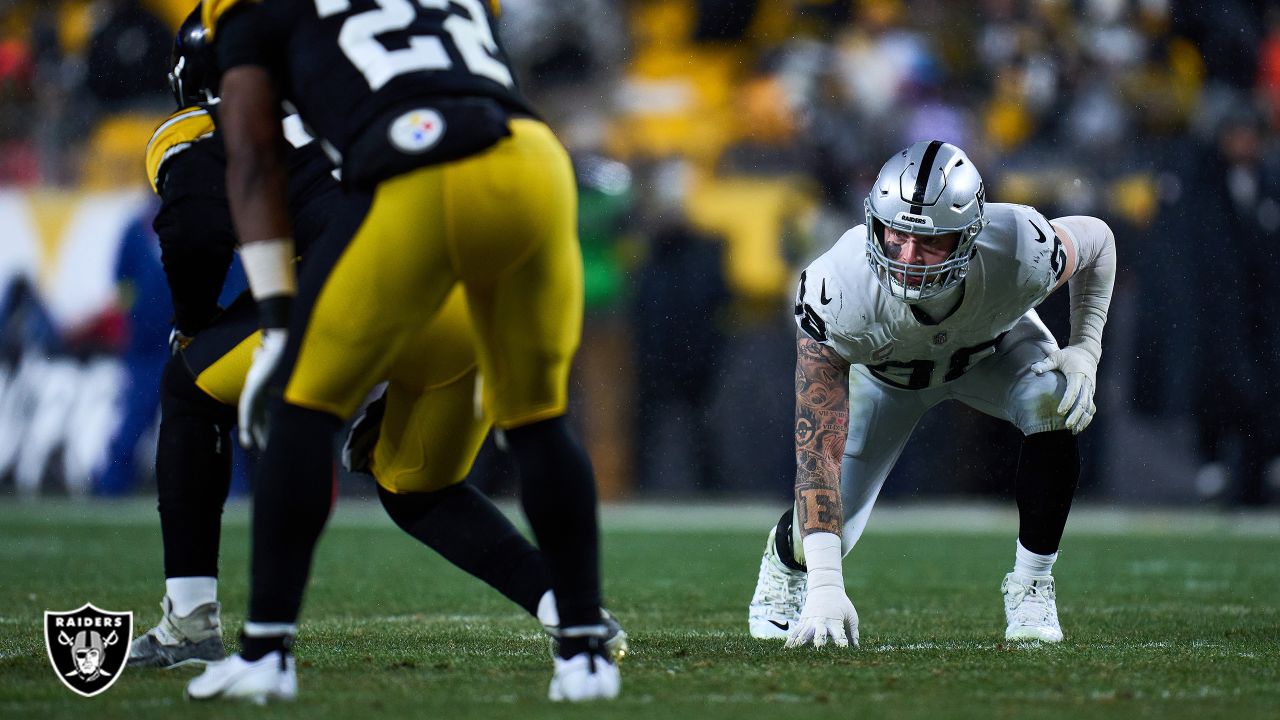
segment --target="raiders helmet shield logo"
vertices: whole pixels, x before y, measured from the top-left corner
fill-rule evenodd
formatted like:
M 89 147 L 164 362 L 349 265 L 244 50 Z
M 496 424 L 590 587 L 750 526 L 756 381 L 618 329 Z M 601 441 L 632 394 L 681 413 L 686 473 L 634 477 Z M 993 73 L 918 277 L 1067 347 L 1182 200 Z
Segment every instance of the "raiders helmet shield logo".
M 85 697 L 92 697 L 107 690 L 119 677 L 126 664 L 132 636 L 132 612 L 115 612 L 105 611 L 87 603 L 74 611 L 60 612 L 46 611 L 44 626 L 47 655 L 58 677 L 69 689 Z

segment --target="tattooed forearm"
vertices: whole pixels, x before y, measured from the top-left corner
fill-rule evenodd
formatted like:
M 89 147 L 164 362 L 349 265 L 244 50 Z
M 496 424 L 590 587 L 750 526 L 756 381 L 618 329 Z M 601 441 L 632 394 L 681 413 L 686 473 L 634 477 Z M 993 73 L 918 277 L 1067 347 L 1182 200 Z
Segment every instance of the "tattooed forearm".
M 798 524 L 802 536 L 817 532 L 840 533 L 843 519 L 839 492 L 841 459 L 848 431 L 848 363 L 830 348 L 801 333 L 799 338 L 796 371 L 796 413 L 795 422 L 796 468 L 795 494 Z

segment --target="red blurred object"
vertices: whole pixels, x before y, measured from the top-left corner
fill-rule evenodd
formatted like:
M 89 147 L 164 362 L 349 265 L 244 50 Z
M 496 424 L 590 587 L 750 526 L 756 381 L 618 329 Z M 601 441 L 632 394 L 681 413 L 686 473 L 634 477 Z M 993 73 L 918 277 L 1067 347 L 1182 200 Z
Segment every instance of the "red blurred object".
M 40 168 L 39 157 L 34 145 L 28 139 L 21 138 L 5 141 L 0 141 L 0 186 L 7 185 L 34 185 L 40 182 Z
M 5 84 L 12 83 L 29 93 L 34 67 L 30 50 L 26 43 L 17 39 L 0 40 L 0 90 Z
M 66 338 L 67 345 L 74 350 L 121 353 L 126 349 L 129 341 L 129 323 L 127 314 L 118 307 L 113 306 L 103 310 L 88 320 L 68 332 Z
M 1263 42 L 1259 54 L 1258 89 L 1260 94 L 1268 104 L 1269 120 L 1272 128 L 1280 129 L 1280 29 L 1273 29 Z

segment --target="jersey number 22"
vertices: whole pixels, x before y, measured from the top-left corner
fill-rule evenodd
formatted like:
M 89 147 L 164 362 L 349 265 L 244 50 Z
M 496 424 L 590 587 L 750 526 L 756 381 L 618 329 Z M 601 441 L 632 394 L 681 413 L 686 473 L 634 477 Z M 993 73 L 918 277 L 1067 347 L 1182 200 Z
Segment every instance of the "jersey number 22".
M 498 49 L 481 0 L 375 0 L 378 7 L 354 14 L 343 22 L 338 39 L 339 46 L 351 62 L 363 74 L 372 90 L 377 91 L 392 79 L 407 72 L 450 70 L 454 65 L 441 38 L 433 35 L 413 35 L 408 38 L 408 47 L 390 50 L 377 40 L 378 35 L 406 30 L 418 15 L 414 3 L 426 9 L 442 10 L 449 14 L 443 25 L 469 72 L 488 78 L 507 87 L 514 86 L 510 70 L 494 56 Z M 322 19 L 351 9 L 351 0 L 315 0 L 318 17 Z M 451 7 L 451 2 L 463 7 L 469 15 L 461 14 Z

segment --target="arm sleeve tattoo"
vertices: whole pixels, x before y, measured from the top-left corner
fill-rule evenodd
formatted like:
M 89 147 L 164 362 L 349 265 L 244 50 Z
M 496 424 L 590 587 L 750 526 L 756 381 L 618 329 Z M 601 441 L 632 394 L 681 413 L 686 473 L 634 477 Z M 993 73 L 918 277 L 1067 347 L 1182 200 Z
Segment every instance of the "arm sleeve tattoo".
M 829 532 L 840 535 L 843 520 L 840 496 L 840 465 L 848 430 L 848 376 L 850 365 L 832 349 L 803 333 L 798 334 L 796 374 L 796 405 L 795 428 L 796 466 L 795 497 L 801 537 L 816 532 Z

